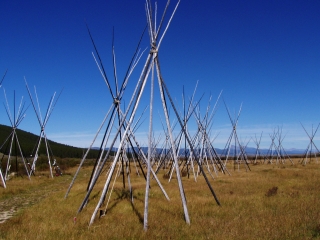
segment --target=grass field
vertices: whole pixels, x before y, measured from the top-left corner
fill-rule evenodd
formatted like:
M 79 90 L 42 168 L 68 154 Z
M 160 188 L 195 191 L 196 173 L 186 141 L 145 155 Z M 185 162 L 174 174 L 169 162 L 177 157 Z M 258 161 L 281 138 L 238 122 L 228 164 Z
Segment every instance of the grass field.
M 134 200 L 133 205 L 129 198 L 128 189 L 123 189 L 122 177 L 118 177 L 105 216 L 101 218 L 97 217 L 94 223 L 88 227 L 91 216 L 98 200 L 106 177 L 99 181 L 92 193 L 87 207 L 78 215 L 76 213 L 85 195 L 87 183 L 92 169 L 88 167 L 82 169 L 67 199 L 63 198 L 76 169 L 70 169 L 61 177 L 49 178 L 47 173 L 34 177 L 30 182 L 27 178 L 15 177 L 7 182 L 7 189 L 0 187 L 0 212 L 7 211 L 13 208 L 15 215 L 0 225 L 0 239 L 320 239 L 320 165 L 314 161 L 304 166 L 300 164 L 295 159 L 295 164 L 265 164 L 251 165 L 251 171 L 246 171 L 242 165 L 239 170 L 234 171 L 230 164 L 229 169 L 231 176 L 220 173 L 213 180 L 210 176 L 210 181 L 222 205 L 217 205 L 206 184 L 203 177 L 199 176 L 196 183 L 193 176 L 183 178 L 183 184 L 187 200 L 191 225 L 186 224 L 184 216 L 177 182 L 175 178 L 170 182 L 163 177 L 164 172 L 157 174 L 170 198 L 168 202 L 153 179 L 151 183 L 148 220 L 150 228 L 145 232 L 143 227 L 145 180 L 132 172 L 130 176 L 133 189 Z

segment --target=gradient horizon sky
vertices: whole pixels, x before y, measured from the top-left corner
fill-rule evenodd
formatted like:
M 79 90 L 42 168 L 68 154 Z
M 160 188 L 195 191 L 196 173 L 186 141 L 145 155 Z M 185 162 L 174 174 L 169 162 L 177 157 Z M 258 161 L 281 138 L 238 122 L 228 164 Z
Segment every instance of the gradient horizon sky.
M 217 147 L 224 147 L 232 128 L 223 100 L 225 101 L 234 119 L 242 103 L 242 109 L 237 128 L 240 139 L 244 143 L 250 140 L 248 146 L 255 147 L 253 139 L 263 133 L 261 147 L 269 148 L 274 131 L 282 130 L 284 148 L 294 148 L 305 149 L 310 141 L 300 122 L 311 135 L 320 122 L 319 92 L 320 68 L 320 1 L 225 1 L 181 1 L 176 13 L 161 45 L 159 52 L 162 74 L 178 109 L 182 113 L 182 94 L 183 88 L 187 105 L 198 82 L 195 98 L 196 102 L 203 96 L 199 105 L 202 118 L 212 95 L 211 106 L 213 106 L 220 92 L 223 91 L 214 116 L 211 133 L 213 138 L 218 135 L 212 144 Z M 86 27 L 87 23 L 100 54 L 113 89 L 115 89 L 112 64 L 112 32 L 114 27 L 114 40 L 118 78 L 121 83 L 140 37 L 146 24 L 145 1 L 59 1 L 29 1 L 15 0 L 0 2 L 1 19 L 0 24 L 0 78 L 8 68 L 0 93 L 0 98 L 5 104 L 4 88 L 13 117 L 14 92 L 16 97 L 16 111 L 22 98 L 28 108 L 19 128 L 39 135 L 40 128 L 24 82 L 24 76 L 35 99 L 34 88 L 35 85 L 43 118 L 53 93 L 57 95 L 63 90 L 46 126 L 46 134 L 49 139 L 64 144 L 85 148 L 90 145 L 98 128 L 112 103 L 112 98 L 92 56 L 94 49 Z M 155 88 L 154 125 L 155 136 L 164 136 L 160 119 L 164 122 L 158 88 L 157 84 Z M 128 103 L 147 56 L 145 51 L 131 78 L 122 103 L 123 110 Z M 142 123 L 135 134 L 142 144 L 146 146 L 149 118 L 149 108 L 141 118 Z M 137 119 L 149 103 L 150 84 L 148 83 L 137 114 Z M 0 109 L 0 124 L 11 125 L 3 105 Z M 140 46 L 142 51 L 150 47 L 148 35 L 146 32 Z M 158 1 L 158 11 L 157 22 L 160 20 L 166 1 Z M 176 1 L 171 2 L 165 23 L 175 7 Z M 314 137 L 315 144 L 320 146 L 320 131 Z M 189 132 L 197 131 L 195 124 L 190 123 Z M 170 109 L 170 121 L 175 122 L 174 111 Z M 94 145 L 99 147 L 101 140 L 101 135 Z

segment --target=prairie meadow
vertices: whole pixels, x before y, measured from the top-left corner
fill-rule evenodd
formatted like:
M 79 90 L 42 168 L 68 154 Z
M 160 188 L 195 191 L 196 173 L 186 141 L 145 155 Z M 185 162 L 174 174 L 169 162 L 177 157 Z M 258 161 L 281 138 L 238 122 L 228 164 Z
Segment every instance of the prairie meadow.
M 130 178 L 133 191 L 133 202 L 131 201 L 127 180 L 124 189 L 121 174 L 116 177 L 112 194 L 109 201 L 109 194 L 100 209 L 106 209 L 106 214 L 100 217 L 98 213 L 93 225 L 88 225 L 99 198 L 106 179 L 105 173 L 100 178 L 93 191 L 85 208 L 77 215 L 78 209 L 84 198 L 92 167 L 88 166 L 82 168 L 67 198 L 64 197 L 75 172 L 75 168 L 67 169 L 62 176 L 51 178 L 47 172 L 39 173 L 31 178 L 17 176 L 7 181 L 7 188 L 0 187 L 0 214 L 11 211 L 11 217 L 0 223 L 0 239 L 182 239 L 320 239 L 320 165 L 315 161 L 302 165 L 295 158 L 293 166 L 289 161 L 284 164 L 262 164 L 250 165 L 251 171 L 246 171 L 245 167 L 240 165 L 239 169 L 234 170 L 230 162 L 228 168 L 231 175 L 220 173 L 214 175 L 214 179 L 208 175 L 209 180 L 222 206 L 217 205 L 203 177 L 199 175 L 195 180 L 192 174 L 188 177 L 184 175 L 182 181 L 187 201 L 188 210 L 191 222 L 189 226 L 185 221 L 177 180 L 174 175 L 173 179 L 169 182 L 163 169 L 157 175 L 169 197 L 169 202 L 164 196 L 155 180 L 151 180 L 149 200 L 148 225 L 148 230 L 144 232 L 143 225 L 145 192 L 146 184 L 141 173 L 139 177 L 132 168 Z

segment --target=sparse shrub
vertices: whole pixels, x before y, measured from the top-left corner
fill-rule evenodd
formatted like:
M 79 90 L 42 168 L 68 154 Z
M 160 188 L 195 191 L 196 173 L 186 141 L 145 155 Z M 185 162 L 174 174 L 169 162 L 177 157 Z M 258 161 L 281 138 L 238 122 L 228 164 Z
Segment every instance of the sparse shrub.
M 313 235 L 312 233 L 313 238 L 317 238 L 320 237 L 320 224 L 317 224 L 315 228 L 313 230 Z
M 43 155 L 39 156 L 36 162 L 35 167 L 36 165 L 36 170 L 39 171 L 45 171 L 49 170 L 49 165 L 48 161 L 47 156 L 41 156 Z
M 278 190 L 278 187 L 274 187 L 270 189 L 269 189 L 265 195 L 268 197 L 276 195 Z
M 117 194 L 118 198 L 117 198 L 118 200 L 123 199 L 129 199 L 131 198 L 131 194 L 129 190 L 127 189 L 123 189 L 124 188 L 120 189 L 115 189 L 115 193 Z
M 170 174 L 168 173 L 164 173 L 163 175 L 163 179 L 169 179 L 170 178 Z
M 188 174 L 187 170 L 183 170 L 182 172 L 181 170 L 181 175 L 182 177 L 186 177 Z

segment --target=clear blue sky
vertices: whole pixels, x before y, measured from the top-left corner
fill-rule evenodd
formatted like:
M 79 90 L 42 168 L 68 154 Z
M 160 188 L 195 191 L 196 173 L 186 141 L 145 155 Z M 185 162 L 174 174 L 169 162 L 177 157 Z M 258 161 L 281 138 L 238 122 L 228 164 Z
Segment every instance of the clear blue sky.
M 211 94 L 213 103 L 223 89 L 222 96 L 233 115 L 237 112 L 242 102 L 242 111 L 238 125 L 238 134 L 244 142 L 263 131 L 263 139 L 262 146 L 268 148 L 271 142 L 269 135 L 278 127 L 282 128 L 284 138 L 283 145 L 287 148 L 306 148 L 310 141 L 301 126 L 300 121 L 310 133 L 320 122 L 319 94 L 320 66 L 320 1 L 186 1 L 182 0 L 160 48 L 159 55 L 163 76 L 179 109 L 182 110 L 182 90 L 184 85 L 186 98 L 190 98 L 198 80 L 197 99 L 204 93 L 200 106 L 201 111 L 205 111 Z M 81 147 L 88 147 L 111 103 L 109 91 L 98 70 L 91 54 L 94 50 L 84 22 L 87 22 L 102 57 L 109 79 L 113 82 L 111 47 L 113 26 L 115 30 L 115 47 L 118 78 L 122 80 L 141 33 L 146 23 L 145 0 L 129 1 L 43 1 L 37 0 L 31 1 L 14 0 L 0 2 L 0 77 L 8 69 L 0 94 L 0 100 L 4 103 L 3 87 L 6 92 L 13 116 L 13 94 L 15 90 L 17 107 L 23 95 L 28 108 L 25 118 L 19 126 L 23 130 L 38 134 L 40 129 L 24 83 L 25 76 L 33 94 L 36 87 L 43 116 L 52 95 L 64 89 L 46 126 L 46 132 L 49 139 L 66 144 Z M 223 147 L 231 131 L 229 118 L 222 101 L 220 101 L 214 119 L 212 134 L 220 134 L 214 142 L 217 147 Z M 127 103 L 147 55 L 144 54 L 131 79 L 122 104 Z M 148 119 L 148 111 L 145 112 L 143 124 L 137 133 L 142 143 L 146 143 Z M 158 133 L 162 129 L 158 115 L 160 108 L 158 94 L 155 106 L 156 122 L 153 130 Z M 3 105 L 0 109 L 0 124 L 10 125 Z M 165 5 L 166 1 L 158 1 L 158 21 Z M 147 33 L 141 44 L 141 49 L 150 48 Z M 149 104 L 147 89 L 141 105 L 141 110 Z M 176 1 L 171 1 L 169 13 L 171 13 Z M 315 143 L 320 142 L 318 132 Z M 255 146 L 252 140 L 249 146 Z M 174 122 L 172 109 L 170 113 Z

